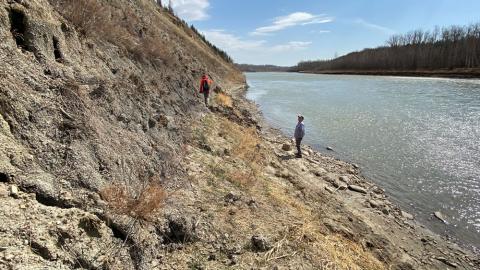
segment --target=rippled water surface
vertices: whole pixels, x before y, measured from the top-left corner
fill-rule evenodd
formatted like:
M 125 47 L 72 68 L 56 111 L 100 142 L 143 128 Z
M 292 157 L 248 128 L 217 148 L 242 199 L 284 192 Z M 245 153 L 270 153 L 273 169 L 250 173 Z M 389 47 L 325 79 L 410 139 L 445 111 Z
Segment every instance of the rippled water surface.
M 297 113 L 305 114 L 307 130 L 306 142 L 323 150 L 325 146 L 332 146 L 339 157 L 359 164 L 366 176 L 385 189 L 392 198 L 405 209 L 415 214 L 416 218 L 441 235 L 454 237 L 464 244 L 480 247 L 480 80 L 334 75 L 317 75 L 286 73 L 246 73 L 250 88 L 246 97 L 258 103 L 268 123 L 289 134 L 293 132 Z M 433 211 L 440 211 L 447 217 L 449 224 L 445 225 L 430 217 Z

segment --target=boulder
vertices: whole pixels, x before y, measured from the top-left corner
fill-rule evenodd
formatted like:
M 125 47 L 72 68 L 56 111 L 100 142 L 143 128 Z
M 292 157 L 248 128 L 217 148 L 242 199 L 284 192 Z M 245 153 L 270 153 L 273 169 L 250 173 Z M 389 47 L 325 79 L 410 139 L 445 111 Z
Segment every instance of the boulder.
M 282 150 L 287 151 L 291 151 L 292 149 L 292 148 L 291 144 L 285 143 L 282 145 Z
M 367 193 L 367 190 L 357 185 L 349 185 L 348 188 L 353 191 L 365 194 Z
M 271 248 L 269 243 L 268 241 L 264 236 L 260 235 L 254 235 L 253 237 L 252 235 L 251 241 L 253 250 L 259 252 L 263 252 L 268 250 Z
M 368 201 L 371 207 L 374 208 L 379 208 L 384 205 L 384 203 L 380 201 L 371 199 L 371 200 Z

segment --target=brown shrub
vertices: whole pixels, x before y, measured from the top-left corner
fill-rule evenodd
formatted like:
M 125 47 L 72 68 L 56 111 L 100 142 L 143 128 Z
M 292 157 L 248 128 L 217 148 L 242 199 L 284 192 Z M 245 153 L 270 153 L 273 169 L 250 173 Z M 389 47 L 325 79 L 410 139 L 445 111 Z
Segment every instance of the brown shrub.
M 233 103 L 232 102 L 232 98 L 226 94 L 221 92 L 217 94 L 215 98 L 216 103 L 222 106 L 228 107 L 231 108 Z
M 100 195 L 108 203 L 109 207 L 114 213 L 122 215 L 128 215 L 134 218 L 138 219 L 151 220 L 154 216 L 162 207 L 166 197 L 166 194 L 163 188 L 157 184 L 149 184 L 136 195 L 124 185 L 116 183 L 117 184 L 112 184 L 101 190 Z

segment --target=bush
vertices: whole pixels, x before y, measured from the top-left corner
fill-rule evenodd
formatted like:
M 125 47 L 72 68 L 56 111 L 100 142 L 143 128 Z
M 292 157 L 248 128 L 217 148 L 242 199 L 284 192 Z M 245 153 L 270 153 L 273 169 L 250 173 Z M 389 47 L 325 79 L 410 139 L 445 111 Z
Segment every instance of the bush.
M 233 104 L 232 102 L 232 98 L 229 96 L 221 92 L 217 94 L 215 98 L 216 103 L 222 106 L 228 107 L 231 108 Z
M 107 202 L 110 208 L 115 214 L 126 215 L 130 216 L 136 219 L 151 220 L 160 209 L 161 209 L 166 198 L 166 194 L 163 188 L 157 184 L 149 184 L 136 194 L 126 186 L 122 184 L 116 183 L 108 186 L 100 192 L 101 197 Z

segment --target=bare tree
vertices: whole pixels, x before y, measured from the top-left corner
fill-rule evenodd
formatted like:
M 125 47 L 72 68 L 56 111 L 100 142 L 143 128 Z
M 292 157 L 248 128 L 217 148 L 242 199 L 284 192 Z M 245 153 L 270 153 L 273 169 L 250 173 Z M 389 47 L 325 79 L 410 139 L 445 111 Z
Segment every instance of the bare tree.
M 441 28 L 435 27 L 432 31 L 414 30 L 402 35 L 392 35 L 386 42 L 386 46 L 378 47 L 374 49 L 365 49 L 359 52 L 355 52 L 330 60 L 324 60 L 300 62 L 293 70 L 314 71 L 339 71 L 346 70 L 351 71 L 360 70 L 391 70 L 404 71 L 427 70 L 449 69 L 464 68 L 480 68 L 480 23 L 476 23 L 468 26 L 453 26 Z

